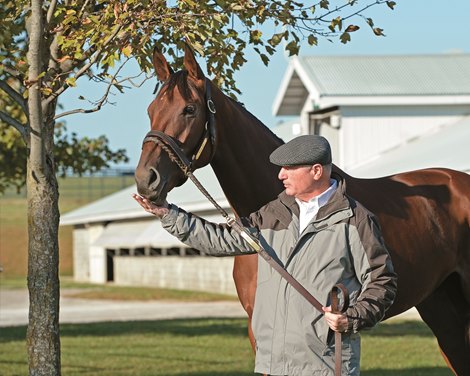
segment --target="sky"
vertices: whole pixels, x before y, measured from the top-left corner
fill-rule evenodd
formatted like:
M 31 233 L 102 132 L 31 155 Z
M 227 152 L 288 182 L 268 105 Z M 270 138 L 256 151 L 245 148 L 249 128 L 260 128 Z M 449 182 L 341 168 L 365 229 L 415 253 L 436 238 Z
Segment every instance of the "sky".
M 300 56 L 323 55 L 349 56 L 347 55 L 379 55 L 456 53 L 470 53 L 470 26 L 468 19 L 470 12 L 470 0 L 395 0 L 396 6 L 392 12 L 386 5 L 372 7 L 365 15 L 372 18 L 376 26 L 384 29 L 385 37 L 376 37 L 365 23 L 358 19 L 354 23 L 360 26 L 360 30 L 352 34 L 352 41 L 344 46 L 339 40 L 332 43 L 324 39 L 319 39 L 319 45 L 311 47 L 305 43 L 300 50 Z M 104 106 L 100 111 L 90 114 L 76 114 L 62 118 L 65 122 L 69 132 L 75 132 L 80 136 L 96 137 L 104 134 L 109 140 L 112 149 L 125 148 L 130 159 L 129 163 L 118 166 L 134 168 L 138 163 L 142 141 L 150 126 L 146 109 L 154 97 L 153 92 L 157 78 L 152 78 L 142 86 L 112 97 L 113 105 Z M 248 61 L 235 76 L 238 88 L 243 92 L 238 98 L 246 108 L 270 128 L 286 118 L 275 117 L 272 112 L 272 106 L 284 74 L 289 64 L 289 58 L 280 50 L 272 58 L 267 68 L 255 53 L 249 52 L 246 57 Z M 77 108 L 87 108 L 86 102 L 77 99 L 81 95 L 91 99 L 100 99 L 105 88 L 79 79 L 77 88 L 69 89 L 62 97 L 63 110 L 71 110 Z M 205 70 L 204 61 L 200 65 Z M 130 71 L 137 73 L 131 66 Z

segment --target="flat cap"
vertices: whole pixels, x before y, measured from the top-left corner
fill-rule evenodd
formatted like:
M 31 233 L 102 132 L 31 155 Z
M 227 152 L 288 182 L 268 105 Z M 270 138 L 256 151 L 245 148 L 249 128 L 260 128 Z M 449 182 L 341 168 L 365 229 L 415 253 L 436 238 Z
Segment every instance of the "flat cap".
M 280 166 L 311 165 L 317 164 L 326 165 L 330 164 L 332 161 L 331 150 L 329 142 L 324 137 L 316 135 L 304 135 L 295 138 L 285 144 L 282 145 L 273 151 L 270 156 L 270 161 L 274 164 Z

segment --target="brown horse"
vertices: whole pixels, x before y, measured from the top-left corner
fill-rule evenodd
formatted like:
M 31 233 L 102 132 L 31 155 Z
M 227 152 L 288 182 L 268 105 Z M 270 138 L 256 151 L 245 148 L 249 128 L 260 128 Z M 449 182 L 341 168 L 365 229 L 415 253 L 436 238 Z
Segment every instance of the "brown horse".
M 335 166 L 335 170 L 345 178 L 348 192 L 378 216 L 398 277 L 398 296 L 385 317 L 392 317 L 416 305 L 421 316 L 434 333 L 447 363 L 457 375 L 470 375 L 470 175 L 447 169 L 426 169 L 375 179 L 360 179 L 349 176 Z M 276 197 L 283 187 L 277 178 L 278 168 L 269 162 L 269 154 L 283 142 L 242 106 L 225 95 L 205 77 L 190 49 L 186 47 L 184 62 L 185 70 L 174 73 L 161 53 L 155 51 L 153 60 L 158 79 L 164 83 L 159 93 L 148 109 L 152 130 L 163 132 L 175 140 L 187 156 L 193 155 L 193 168 L 200 168 L 210 163 L 232 207 L 239 216 L 247 215 Z M 135 175 L 139 193 L 157 203 L 161 203 L 171 189 L 185 182 L 185 176 L 156 142 L 144 142 L 140 159 Z M 257 276 L 257 255 L 235 257 L 233 275 L 240 301 L 251 319 L 253 309 Z M 250 329 L 250 340 L 254 340 Z

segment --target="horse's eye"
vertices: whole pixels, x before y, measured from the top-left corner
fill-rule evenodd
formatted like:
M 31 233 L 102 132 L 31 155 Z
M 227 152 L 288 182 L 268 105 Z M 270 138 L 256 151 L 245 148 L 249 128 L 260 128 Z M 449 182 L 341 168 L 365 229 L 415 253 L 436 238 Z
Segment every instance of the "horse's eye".
M 196 108 L 195 105 L 189 104 L 190 105 L 186 105 L 183 111 L 183 114 L 188 115 L 192 115 L 196 112 Z

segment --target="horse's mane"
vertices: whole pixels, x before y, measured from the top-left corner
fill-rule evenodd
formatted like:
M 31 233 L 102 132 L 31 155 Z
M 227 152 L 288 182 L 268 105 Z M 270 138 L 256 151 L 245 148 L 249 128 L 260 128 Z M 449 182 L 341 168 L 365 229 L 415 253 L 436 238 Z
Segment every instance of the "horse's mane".
M 244 113 L 245 115 L 250 117 L 253 121 L 255 123 L 262 129 L 267 136 L 273 138 L 279 142 L 280 144 L 284 144 L 286 142 L 276 135 L 273 131 L 254 115 L 249 111 L 246 108 L 244 104 L 234 99 L 229 96 L 225 95 L 226 98 L 228 99 Z

